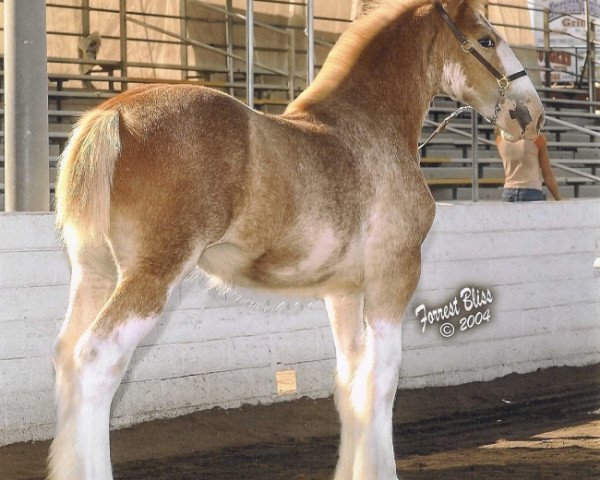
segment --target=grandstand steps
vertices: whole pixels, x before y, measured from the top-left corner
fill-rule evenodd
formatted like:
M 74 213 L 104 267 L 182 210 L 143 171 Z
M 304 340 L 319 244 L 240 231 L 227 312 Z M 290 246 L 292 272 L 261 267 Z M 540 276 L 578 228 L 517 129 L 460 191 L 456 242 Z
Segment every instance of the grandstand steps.
M 449 179 L 456 178 L 467 177 L 471 175 L 472 171 L 471 167 L 449 166 L 441 166 L 437 167 L 422 167 L 421 169 L 425 178 L 428 179 Z
M 575 187 L 571 185 L 559 185 L 559 191 L 562 199 L 574 198 L 575 194 Z
M 577 149 L 574 153 L 574 158 L 576 159 L 591 158 L 600 159 L 600 143 L 597 147 L 581 147 Z
M 504 170 L 502 166 L 482 166 L 484 167 L 480 167 L 481 174 L 481 178 L 493 178 L 504 177 Z
M 432 140 L 422 152 L 422 167 L 425 177 L 429 179 L 433 195 L 438 200 L 470 200 L 472 196 L 471 186 L 462 184 L 464 177 L 471 177 L 471 139 L 447 129 Z M 559 162 L 586 173 L 597 175 L 600 165 L 594 162 L 600 158 L 600 141 L 597 148 L 591 144 L 596 140 L 593 136 L 548 122 L 543 132 L 549 141 L 548 145 L 551 160 Z M 479 200 L 500 200 L 502 191 L 501 184 L 493 185 L 494 180 L 504 179 L 504 172 L 495 145 L 478 144 L 478 149 L 480 185 L 479 190 Z M 600 130 L 600 116 L 589 113 L 589 109 L 582 108 L 581 102 L 573 101 L 559 109 L 556 100 L 546 101 L 547 115 L 557 117 L 574 124 L 598 131 Z M 592 180 L 566 172 L 555 167 L 554 172 L 564 197 L 571 198 L 580 194 L 588 196 L 600 196 L 599 187 Z M 431 105 L 428 118 L 439 123 L 456 109 L 456 103 L 446 98 L 436 98 Z M 471 121 L 470 114 L 464 114 L 451 120 L 449 126 L 466 134 L 471 135 Z M 494 126 L 482 120 L 479 125 L 479 137 L 494 141 Z M 425 125 L 422 132 L 421 142 L 434 131 L 435 127 Z M 452 179 L 456 181 L 455 185 L 450 186 L 446 183 Z M 451 175 L 452 171 L 456 171 L 456 176 Z M 458 169 L 451 171 L 450 166 Z
M 560 140 L 557 140 L 557 142 L 573 142 L 586 143 L 590 143 L 592 137 L 589 135 L 582 132 L 574 131 L 568 131 L 560 134 Z
M 596 184 L 597 185 L 584 185 L 579 187 L 578 192 L 578 198 L 600 198 L 600 185 Z
M 434 198 L 439 201 L 452 200 L 470 200 L 472 196 L 470 180 L 472 174 L 471 157 L 471 138 L 446 130 L 432 141 L 423 152 L 422 170 L 425 177 L 429 182 Z M 105 90 L 72 89 L 59 91 L 54 88 L 49 89 L 49 142 L 51 183 L 55 181 L 57 160 L 73 126 L 81 114 L 116 94 Z M 600 175 L 600 141 L 597 147 L 593 145 L 595 137 L 549 122 L 543 131 L 548 139 L 551 159 L 594 175 Z M 480 179 L 479 200 L 497 200 L 501 198 L 504 172 L 498 157 L 495 145 L 486 145 L 479 143 L 478 150 Z M 600 116 L 592 113 L 575 103 L 558 109 L 556 102 L 546 102 L 547 114 L 595 131 L 600 131 Z M 571 174 L 559 169 L 554 169 L 561 193 L 566 199 L 574 196 L 589 197 L 600 197 L 600 186 L 587 179 Z M 262 98 L 256 100 L 262 112 L 274 114 L 282 113 L 287 103 L 287 91 L 258 90 Z M 429 111 L 428 118 L 440 122 L 460 105 L 449 98 L 435 98 Z M 470 135 L 471 129 L 471 119 L 468 113 L 453 119 L 449 126 Z M 495 127 L 480 119 L 478 136 L 493 141 Z M 0 211 L 4 204 L 3 186 L 4 178 L 4 160 L 0 157 Z M 205 78 L 213 82 L 223 82 L 227 79 L 220 71 Z M 422 132 L 422 140 L 428 137 L 435 127 L 425 125 Z M 235 94 L 240 97 L 244 95 L 243 89 L 235 88 Z M 4 111 L 0 109 L 1 132 L 3 128 Z M 0 148 L 3 148 L 3 131 L 0 135 Z M 272 83 L 274 79 L 267 77 L 263 81 Z

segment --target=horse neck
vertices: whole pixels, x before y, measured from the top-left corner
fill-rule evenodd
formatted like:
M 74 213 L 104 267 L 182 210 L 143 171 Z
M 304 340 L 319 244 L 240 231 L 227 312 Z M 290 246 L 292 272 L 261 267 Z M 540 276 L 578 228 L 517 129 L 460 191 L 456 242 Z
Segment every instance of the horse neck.
M 407 12 L 397 19 L 374 14 L 374 18 L 364 18 L 354 31 L 350 30 L 340 39 L 341 45 L 335 47 L 315 82 L 286 110 L 286 114 L 308 114 L 324 123 L 340 127 L 349 126 L 355 136 L 357 128 L 379 140 L 390 138 L 391 142 L 401 148 L 415 154 L 423 119 L 432 98 L 438 89 L 442 62 L 438 50 L 438 31 L 425 16 L 415 16 Z M 368 22 L 375 23 L 379 30 L 368 35 L 372 26 Z M 351 56 L 347 53 L 352 47 L 359 52 Z M 363 40 L 363 44 L 355 44 L 359 40 Z

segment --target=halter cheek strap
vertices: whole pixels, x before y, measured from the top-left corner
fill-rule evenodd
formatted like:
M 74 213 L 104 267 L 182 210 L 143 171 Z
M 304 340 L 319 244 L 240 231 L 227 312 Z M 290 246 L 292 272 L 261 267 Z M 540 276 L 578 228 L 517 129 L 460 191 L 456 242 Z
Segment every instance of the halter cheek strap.
M 455 36 L 461 44 L 461 49 L 466 53 L 473 55 L 496 79 L 501 90 L 505 90 L 512 81 L 527 75 L 526 71 L 522 70 L 509 76 L 503 75 L 482 56 L 474 47 L 472 43 L 468 40 L 449 16 L 442 4 L 436 1 L 435 4 L 436 9 L 449 27 Z
M 496 78 L 499 89 L 499 98 L 495 106 L 493 117 L 489 121 L 495 125 L 501 110 L 501 107 L 504 102 L 506 89 L 511 82 L 528 74 L 524 69 L 509 76 L 503 75 L 493 66 L 477 51 L 469 40 L 468 40 L 449 16 L 447 12 L 438 0 L 434 2 L 437 10 L 460 43 L 463 51 L 472 55 Z M 421 150 L 432 138 L 441 132 L 452 118 L 466 110 L 472 108 L 468 106 L 460 108 L 444 120 L 427 140 L 417 148 L 417 151 Z

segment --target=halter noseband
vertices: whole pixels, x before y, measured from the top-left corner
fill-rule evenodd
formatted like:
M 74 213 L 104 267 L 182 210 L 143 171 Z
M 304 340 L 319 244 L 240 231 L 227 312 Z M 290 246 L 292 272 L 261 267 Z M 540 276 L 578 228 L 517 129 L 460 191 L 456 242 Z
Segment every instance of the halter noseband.
M 465 36 L 449 16 L 447 12 L 440 2 L 436 1 L 435 6 L 439 13 L 451 30 L 461 44 L 461 48 L 464 52 L 472 55 L 496 78 L 499 88 L 500 94 L 500 98 L 495 108 L 494 117 L 490 123 L 495 124 L 501 108 L 500 105 L 504 98 L 505 92 L 511 82 L 528 74 L 524 69 L 509 76 L 503 75 L 493 66 L 475 49 L 473 45 Z

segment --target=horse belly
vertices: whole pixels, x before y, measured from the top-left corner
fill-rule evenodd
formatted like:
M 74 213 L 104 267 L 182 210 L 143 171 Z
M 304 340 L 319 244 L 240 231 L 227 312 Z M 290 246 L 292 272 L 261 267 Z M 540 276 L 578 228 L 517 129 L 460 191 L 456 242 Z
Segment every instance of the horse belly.
M 222 282 L 239 286 L 291 291 L 298 290 L 300 294 L 315 293 L 324 288 L 355 283 L 356 272 L 358 267 L 355 263 L 356 257 L 348 255 L 347 248 L 332 229 L 323 229 L 316 234 L 302 238 L 295 238 L 288 241 L 282 240 L 280 247 L 274 246 L 257 250 L 230 242 L 219 243 L 206 249 L 199 261 L 199 267 L 208 274 Z
M 250 282 L 246 274 L 248 267 L 252 262 L 252 255 L 235 244 L 223 242 L 208 247 L 201 256 L 198 262 L 198 267 L 215 280 L 223 283 L 244 286 L 248 286 Z

